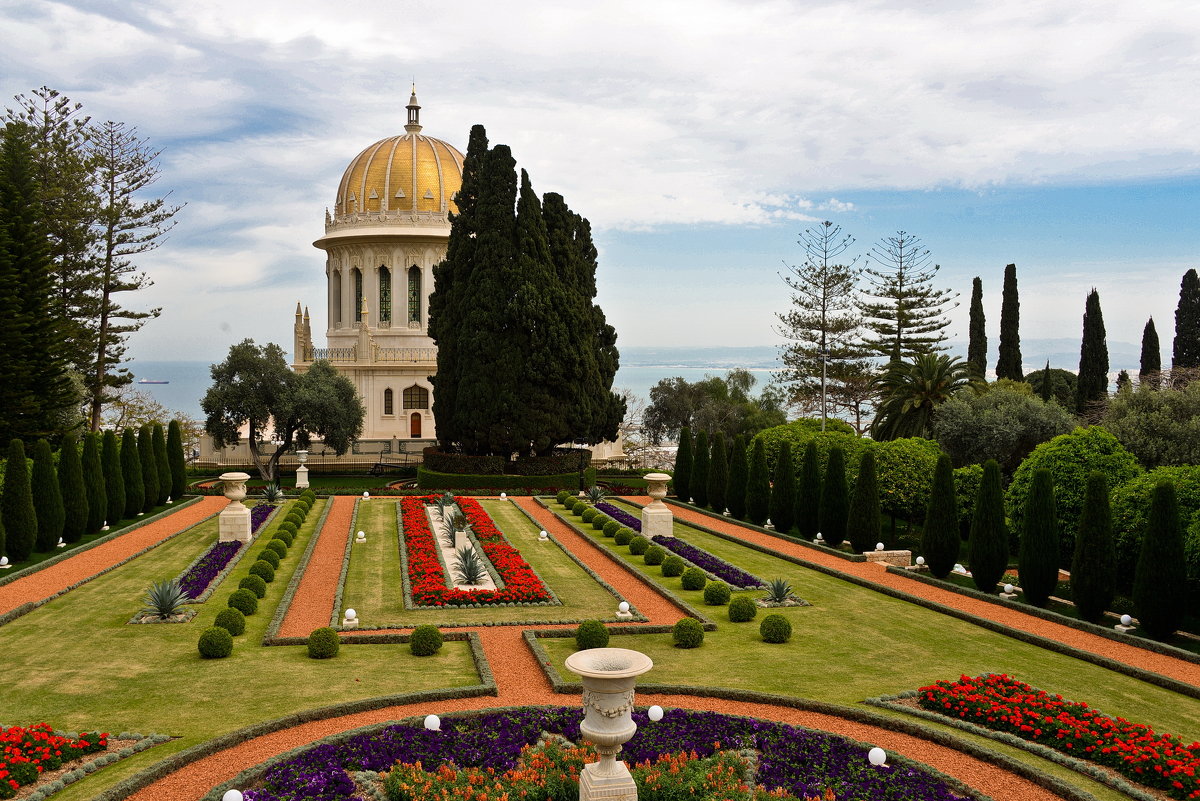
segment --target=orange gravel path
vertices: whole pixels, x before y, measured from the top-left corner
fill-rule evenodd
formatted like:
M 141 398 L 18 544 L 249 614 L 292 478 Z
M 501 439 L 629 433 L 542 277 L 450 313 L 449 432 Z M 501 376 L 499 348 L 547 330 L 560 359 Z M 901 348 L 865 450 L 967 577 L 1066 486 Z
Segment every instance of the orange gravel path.
M 348 547 L 349 527 L 353 518 L 356 498 L 351 496 L 335 496 L 328 501 L 332 505 L 321 529 L 313 534 L 317 539 L 307 567 L 279 630 L 279 636 L 307 637 L 314 629 L 329 625 L 346 548 Z
M 223 496 L 207 496 L 197 502 L 95 547 L 79 553 L 41 570 L 0 587 L 0 614 L 6 613 L 27 602 L 40 602 L 123 561 L 139 551 L 155 545 L 175 534 L 217 513 L 229 503 Z

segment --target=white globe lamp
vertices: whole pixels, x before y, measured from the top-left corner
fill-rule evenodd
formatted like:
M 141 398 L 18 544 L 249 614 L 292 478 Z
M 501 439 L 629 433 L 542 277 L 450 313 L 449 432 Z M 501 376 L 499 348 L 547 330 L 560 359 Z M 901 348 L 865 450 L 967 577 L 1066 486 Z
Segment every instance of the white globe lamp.
M 650 721 L 656 722 L 661 721 L 664 715 L 664 711 L 662 707 L 658 705 L 653 705 L 647 710 L 647 714 Z
M 1004 584 L 1003 590 L 1005 594 L 1013 594 L 1015 587 L 1010 583 Z
M 915 561 L 918 566 L 923 566 L 927 562 L 923 556 L 918 556 Z
M 244 797 L 242 792 L 236 789 L 230 789 L 223 794 L 222 801 L 243 801 Z
M 424 728 L 430 731 L 440 731 L 441 720 L 436 714 L 428 714 L 424 720 Z
M 347 621 L 352 621 L 357 619 L 357 614 L 355 609 L 351 608 L 347 608 L 345 611 L 344 616 Z
M 884 543 L 881 542 L 877 542 L 875 548 L 876 551 L 883 551 L 885 548 Z
M 1130 626 L 1132 623 L 1132 617 L 1128 614 L 1123 614 L 1120 618 L 1120 622 L 1122 626 Z
M 624 613 L 628 613 L 630 610 L 630 604 L 626 601 L 621 601 L 618 607 L 619 612 Z
M 872 747 L 868 754 L 868 761 L 874 766 L 883 766 L 886 762 L 886 752 L 881 747 Z

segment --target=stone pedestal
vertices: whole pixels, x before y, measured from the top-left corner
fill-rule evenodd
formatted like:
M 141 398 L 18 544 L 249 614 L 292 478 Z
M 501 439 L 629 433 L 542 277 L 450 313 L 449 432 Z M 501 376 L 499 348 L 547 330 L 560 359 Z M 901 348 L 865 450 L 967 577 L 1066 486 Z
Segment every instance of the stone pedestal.
M 1016 599 L 1019 595 L 1015 592 L 1011 593 L 1001 591 L 1000 596 L 1002 599 L 1011 601 Z
M 1130 625 L 1116 624 L 1113 628 L 1117 631 L 1124 634 L 1127 634 L 1135 629 L 1137 627 Z
M 652 540 L 656 536 L 672 536 L 673 517 L 671 511 L 663 502 L 667 492 L 667 484 L 670 480 L 670 476 L 663 473 L 651 473 L 644 476 L 648 483 L 648 495 L 652 498 L 652 502 L 642 509 L 642 536 Z
M 233 541 L 249 542 L 251 538 L 251 511 L 242 502 L 246 496 L 246 483 L 251 476 L 243 472 L 223 473 L 219 478 L 224 484 L 224 496 L 230 500 L 229 505 L 219 514 L 219 542 Z
M 306 465 L 308 454 L 308 450 L 298 450 L 297 457 L 300 464 L 297 469 L 296 478 L 296 489 L 305 489 L 310 486 L 308 476 L 308 469 Z
M 863 554 L 868 562 L 880 562 L 885 564 L 903 567 L 908 567 L 911 565 L 912 555 L 910 550 L 878 550 L 865 552 Z

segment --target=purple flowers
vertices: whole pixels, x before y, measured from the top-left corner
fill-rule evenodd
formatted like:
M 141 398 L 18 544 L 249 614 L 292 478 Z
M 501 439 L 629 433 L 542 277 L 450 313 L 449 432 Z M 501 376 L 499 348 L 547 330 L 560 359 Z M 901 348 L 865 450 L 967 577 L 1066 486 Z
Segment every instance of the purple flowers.
M 181 588 L 190 600 L 198 598 L 225 568 L 242 547 L 243 543 L 234 541 L 216 543 L 188 570 L 178 580 Z M 251 529 L 252 533 L 258 530 L 274 510 L 272 506 L 260 503 L 251 509 Z
M 611 504 L 604 502 L 599 502 L 594 505 L 596 509 L 603 512 L 619 522 L 623 525 L 639 533 L 642 531 L 641 521 L 635 516 Z

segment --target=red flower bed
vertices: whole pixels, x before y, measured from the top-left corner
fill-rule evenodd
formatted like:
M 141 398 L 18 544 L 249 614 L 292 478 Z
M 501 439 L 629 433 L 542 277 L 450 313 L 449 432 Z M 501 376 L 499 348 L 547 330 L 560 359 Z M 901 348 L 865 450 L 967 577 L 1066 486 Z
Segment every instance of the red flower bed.
M 14 797 L 21 786 L 35 783 L 44 771 L 54 771 L 66 763 L 93 752 L 106 749 L 108 735 L 104 733 L 85 733 L 75 740 L 55 735 L 48 724 L 42 723 L 25 728 L 21 727 L 0 728 L 0 799 Z
M 447 587 L 444 568 L 438 557 L 439 547 L 424 509 L 436 496 L 405 497 L 401 502 L 401 513 L 407 551 L 409 576 L 413 601 L 420 606 L 460 606 L 474 604 L 533 603 L 553 600 L 548 591 L 532 568 L 506 540 L 476 500 L 463 496 L 455 498 L 483 550 L 505 585 L 501 590 L 460 590 Z
M 1156 733 L 1150 727 L 1105 715 L 1080 702 L 1072 702 L 1033 688 L 1005 674 L 972 677 L 963 676 L 957 681 L 940 681 L 933 685 L 920 688 L 919 703 L 926 710 L 967 720 L 990 729 L 1004 732 L 1113 769 L 1145 786 L 1162 790 L 1173 799 L 1200 799 L 1200 742 L 1185 745 L 1178 736 Z

